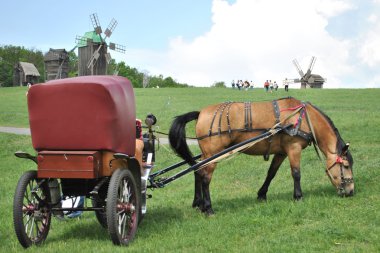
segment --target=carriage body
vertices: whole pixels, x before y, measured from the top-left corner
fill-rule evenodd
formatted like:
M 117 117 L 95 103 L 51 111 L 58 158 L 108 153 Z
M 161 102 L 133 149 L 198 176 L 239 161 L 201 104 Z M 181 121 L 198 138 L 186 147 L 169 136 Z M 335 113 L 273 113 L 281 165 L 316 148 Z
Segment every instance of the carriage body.
M 142 196 L 145 190 L 141 188 L 142 174 L 149 174 L 150 168 L 144 169 L 141 159 L 135 158 L 143 155 L 136 148 L 136 124 L 134 92 L 130 81 L 126 78 L 114 76 L 87 76 L 50 81 L 32 86 L 28 93 L 28 107 L 32 144 L 38 155 L 34 156 L 20 152 L 15 156 L 31 159 L 37 163 L 37 171 L 27 171 L 19 180 L 14 199 L 14 219 L 16 234 L 22 246 L 27 247 L 33 244 L 39 244 L 45 240 L 50 227 L 51 216 L 82 211 L 95 211 L 97 219 L 103 227 L 108 228 L 112 241 L 116 244 L 127 245 L 132 240 L 137 230 L 138 220 L 142 218 Z M 92 207 L 74 204 L 77 198 L 87 198 L 91 199 Z M 62 198 L 74 198 L 72 207 L 62 206 Z M 27 225 L 31 222 L 35 222 L 35 228 Z

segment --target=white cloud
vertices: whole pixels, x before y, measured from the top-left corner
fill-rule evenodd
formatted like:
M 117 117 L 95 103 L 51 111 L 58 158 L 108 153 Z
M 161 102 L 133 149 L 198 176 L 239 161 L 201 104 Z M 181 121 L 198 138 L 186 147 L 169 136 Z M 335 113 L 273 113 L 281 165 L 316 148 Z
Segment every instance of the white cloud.
M 341 14 L 354 7 L 344 1 L 336 0 L 313 0 L 309 1 L 297 0 L 238 0 L 233 4 L 220 0 L 213 0 L 212 17 L 213 25 L 208 32 L 190 41 L 186 41 L 181 37 L 171 39 L 168 51 L 158 57 L 153 56 L 150 60 L 155 69 L 145 67 L 152 73 L 175 77 L 179 81 L 198 86 L 209 86 L 216 81 L 225 81 L 227 85 L 234 79 L 248 79 L 261 86 L 266 79 L 276 80 L 280 83 L 285 77 L 292 78 L 298 78 L 298 74 L 292 63 L 292 59 L 296 58 L 305 72 L 312 55 L 318 58 L 312 73 L 320 74 L 328 80 L 324 87 L 341 87 L 345 84 L 341 79 L 354 72 L 354 66 L 348 64 L 350 50 L 355 51 L 353 41 L 342 41 L 331 36 L 326 30 L 330 17 Z M 380 48 L 379 39 L 376 34 L 369 34 L 360 54 L 362 61 L 368 64 L 377 64 L 380 58 L 375 47 Z
M 368 22 L 374 24 L 376 23 L 378 19 L 377 15 L 373 14 L 371 14 L 367 19 Z
M 347 1 L 339 0 L 318 0 L 316 4 L 316 10 L 320 13 L 327 17 L 331 17 L 336 16 L 346 11 L 354 8 L 354 6 L 348 2 Z
M 380 26 L 378 25 L 375 29 L 368 32 L 362 42 L 362 46 L 359 52 L 359 58 L 361 59 L 362 63 L 366 64 L 371 68 L 380 66 Z

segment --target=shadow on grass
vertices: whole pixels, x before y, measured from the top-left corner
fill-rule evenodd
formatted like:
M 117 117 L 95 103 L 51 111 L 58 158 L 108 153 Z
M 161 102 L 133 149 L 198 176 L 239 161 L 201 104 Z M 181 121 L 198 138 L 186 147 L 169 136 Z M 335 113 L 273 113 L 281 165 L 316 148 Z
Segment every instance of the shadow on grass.
M 65 226 L 64 231 L 55 233 L 53 237 L 48 237 L 44 244 L 47 244 L 57 242 L 63 242 L 69 240 L 91 240 L 100 241 L 98 240 L 110 242 L 110 238 L 107 230 L 102 227 L 95 220 L 92 222 L 86 221 L 84 222 L 76 220 L 71 220 L 67 222 L 61 222 L 54 219 L 54 227 Z
M 144 218 L 140 224 L 139 229 L 144 230 L 144 233 L 158 233 L 165 230 L 169 229 L 175 223 L 181 223 L 185 218 L 185 214 L 183 209 L 170 207 L 158 207 L 149 209 L 147 213 Z M 192 211 L 196 212 L 196 210 L 189 207 Z
M 258 200 L 256 191 L 250 195 L 246 195 L 241 197 L 233 198 L 218 198 L 213 201 L 213 207 L 214 211 L 219 212 L 226 212 L 239 213 L 243 209 L 247 209 L 251 208 L 255 205 L 265 204 L 271 202 L 273 203 L 277 201 L 280 202 L 290 202 L 294 201 L 293 196 L 293 192 L 288 190 L 281 192 L 274 193 L 272 194 L 269 189 L 267 196 L 267 201 Z M 338 197 L 334 188 L 330 185 L 327 184 L 319 188 L 307 189 L 303 190 L 303 199 L 311 198 L 315 199 L 328 197 L 331 198 L 336 198 Z

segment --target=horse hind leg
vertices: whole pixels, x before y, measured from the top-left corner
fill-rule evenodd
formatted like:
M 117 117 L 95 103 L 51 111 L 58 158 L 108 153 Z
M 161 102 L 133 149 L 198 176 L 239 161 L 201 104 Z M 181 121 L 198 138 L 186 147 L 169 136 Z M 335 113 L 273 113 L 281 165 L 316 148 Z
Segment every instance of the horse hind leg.
M 193 208 L 197 208 L 201 210 L 203 209 L 204 204 L 202 190 L 202 177 L 200 171 L 195 171 L 197 172 L 194 172 L 195 185 L 194 198 L 192 206 Z
M 272 180 L 275 176 L 279 168 L 284 160 L 287 156 L 288 155 L 280 154 L 275 154 L 273 158 L 270 166 L 267 173 L 267 176 L 261 188 L 259 189 L 258 194 L 258 200 L 266 200 L 267 198 L 267 196 L 266 195 L 270 184 Z
M 209 187 L 212 177 L 213 172 L 216 166 L 216 164 L 211 164 L 206 167 L 196 172 L 195 173 L 195 192 L 194 196 L 193 207 L 198 208 L 204 213 L 208 216 L 213 215 L 214 213 L 213 208 L 212 210 L 211 198 Z

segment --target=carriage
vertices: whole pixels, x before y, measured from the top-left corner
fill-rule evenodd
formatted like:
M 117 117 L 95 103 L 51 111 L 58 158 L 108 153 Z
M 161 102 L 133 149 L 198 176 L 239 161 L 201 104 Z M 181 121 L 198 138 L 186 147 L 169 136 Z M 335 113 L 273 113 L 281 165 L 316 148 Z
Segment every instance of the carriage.
M 306 113 L 306 103 L 294 107 L 295 100 L 288 100 L 293 104 L 280 112 L 280 107 L 289 106 L 282 101 L 273 102 L 274 108 L 268 109 L 276 114 L 273 126 L 272 118 L 263 128 L 257 129 L 252 128 L 256 123 L 252 118 L 251 104 L 234 104 L 230 102 L 219 105 L 205 114 L 212 115 L 208 121 L 201 120 L 202 112 L 193 112 L 179 116 L 174 120 L 169 136 L 172 147 L 184 160 L 151 174 L 155 159 L 155 139 L 153 126 L 156 122 L 155 115 L 148 114 L 143 127 L 141 120 L 136 120 L 134 95 L 132 85 L 128 79 L 115 76 L 87 76 L 50 81 L 46 83 L 32 86 L 28 93 L 28 105 L 32 144 L 37 154 L 33 155 L 19 151 L 14 154 L 20 158 L 30 159 L 37 164 L 37 170 L 31 170 L 24 173 L 19 180 L 14 197 L 13 215 L 15 231 L 20 244 L 26 248 L 34 244 L 41 244 L 47 237 L 50 227 L 52 216 L 58 217 L 80 211 L 94 211 L 97 219 L 108 231 L 113 244 L 126 246 L 134 239 L 139 223 L 147 212 L 147 188 L 161 188 L 173 181 L 191 172 L 195 172 L 195 196 L 193 206 L 208 214 L 213 214 L 208 187 L 216 162 L 228 156 L 238 153 L 258 155 L 280 154 L 280 158 L 275 155 L 268 172 L 268 176 L 259 192 L 259 198 L 265 198 L 269 184 L 286 155 L 276 146 L 285 146 L 286 143 L 279 145 L 282 140 L 290 141 L 294 146 L 295 140 L 304 148 L 312 141 L 320 140 L 317 126 L 315 135 L 311 123 L 301 125 L 301 121 Z M 337 145 L 336 153 L 328 151 L 321 145 L 327 164 L 327 175 L 339 191 L 352 194 L 353 188 L 350 155 L 346 146 L 342 146 L 342 141 L 336 128 L 331 125 L 332 132 L 336 130 L 336 135 L 330 135 L 331 142 Z M 198 141 L 203 151 L 212 150 L 206 145 L 211 145 L 215 150 L 194 156 L 188 151 L 184 134 L 185 123 L 195 119 L 205 122 L 204 135 L 197 130 Z M 242 105 L 244 113 L 242 124 L 243 128 L 233 124 L 232 111 Z M 167 178 L 161 178 L 163 174 L 189 163 L 189 167 Z M 302 196 L 298 178 L 294 176 L 295 183 L 295 198 Z M 70 206 L 62 204 L 65 199 L 73 200 Z M 262 145 L 253 153 L 253 145 L 258 144 Z M 311 115 L 315 122 L 319 112 L 315 112 L 317 116 Z M 83 198 L 90 200 L 79 204 Z M 295 119 L 298 125 L 290 123 Z M 147 131 L 141 134 L 144 127 Z M 299 133 L 305 134 L 304 139 Z
M 148 145 L 153 143 L 152 135 L 150 142 L 145 145 L 145 150 L 142 149 L 141 122 L 136 120 L 134 95 L 132 85 L 126 78 L 111 76 L 98 76 L 96 77 L 81 77 L 57 80 L 32 86 L 28 93 L 28 104 L 31 134 L 33 147 L 37 152 L 36 156 L 21 152 L 14 153 L 17 157 L 29 159 L 37 163 L 37 170 L 26 171 L 19 180 L 14 199 L 14 224 L 17 237 L 23 247 L 42 243 L 48 235 L 52 215 L 57 217 L 79 211 L 94 211 L 97 219 L 103 227 L 107 228 L 114 244 L 126 245 L 133 239 L 139 223 L 146 211 L 145 205 L 146 181 L 154 161 Z M 84 197 L 90 199 L 93 206 L 78 205 L 78 200 Z M 62 200 L 72 199 L 72 206 L 62 206 Z M 151 116 L 147 118 L 150 127 L 155 119 Z

